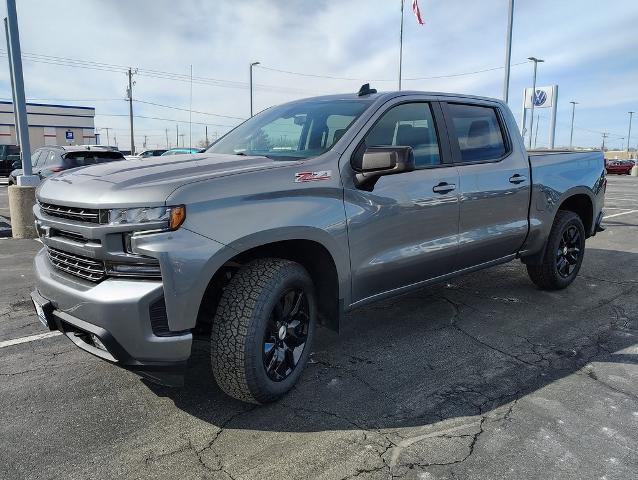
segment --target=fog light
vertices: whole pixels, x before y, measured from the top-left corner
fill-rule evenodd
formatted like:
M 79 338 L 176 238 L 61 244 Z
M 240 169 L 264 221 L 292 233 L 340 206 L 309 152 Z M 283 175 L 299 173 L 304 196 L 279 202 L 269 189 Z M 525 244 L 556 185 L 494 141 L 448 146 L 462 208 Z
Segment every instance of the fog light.
M 94 346 L 101 350 L 108 351 L 107 349 L 101 341 L 98 336 L 94 334 L 90 334 L 90 337 Z
M 108 273 L 113 276 L 151 277 L 160 277 L 161 273 L 160 266 L 157 264 L 112 264 L 109 266 Z

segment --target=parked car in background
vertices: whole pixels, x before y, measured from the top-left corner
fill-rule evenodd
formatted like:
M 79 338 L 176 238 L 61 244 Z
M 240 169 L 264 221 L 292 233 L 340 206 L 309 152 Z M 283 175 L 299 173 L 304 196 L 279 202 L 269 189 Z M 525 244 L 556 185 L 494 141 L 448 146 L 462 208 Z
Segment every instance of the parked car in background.
M 0 145 L 0 176 L 9 176 L 10 172 L 16 168 L 12 165 L 17 161 L 20 162 L 20 147 L 17 145 Z
M 531 280 L 542 290 L 559 290 L 568 287 L 577 276 L 585 254 L 585 240 L 601 230 L 606 179 L 602 152 L 526 151 L 514 117 L 503 101 L 473 96 L 402 91 L 379 94 L 365 85 L 359 93 L 305 99 L 271 108 L 252 117 L 210 146 L 204 153 L 161 161 L 112 163 L 58 174 L 39 186 L 34 213 L 43 248 L 35 257 L 34 305 L 44 326 L 59 330 L 81 348 L 101 358 L 139 372 L 156 382 L 177 385 L 191 355 L 195 335 L 211 344 L 211 373 L 222 390 L 237 399 L 258 404 L 275 400 L 293 387 L 309 358 L 316 326 L 320 323 L 337 331 L 346 311 L 467 273 L 518 259 L 525 263 Z M 563 296 L 566 304 L 578 298 L 579 291 Z M 387 328 L 403 328 L 400 322 Z
M 164 152 L 161 156 L 181 155 L 182 154 L 192 154 L 199 153 L 203 151 L 202 149 L 192 148 L 174 148 Z
M 160 156 L 167 152 L 167 149 L 147 149 L 149 150 L 145 150 L 140 153 L 136 155 L 128 155 L 124 158 L 129 159 L 142 159 L 152 157 Z
M 634 165 L 634 162 L 630 160 L 626 161 L 622 160 L 607 161 L 605 167 L 608 174 L 619 174 L 626 175 L 630 174 L 631 170 Z
M 124 160 L 124 156 L 119 151 L 115 151 L 106 147 L 91 145 L 86 146 L 47 146 L 36 149 L 32 154 L 31 159 L 33 174 L 38 176 L 42 179 L 46 178 L 54 174 L 68 169 L 120 160 Z M 23 174 L 23 168 L 12 170 L 9 176 L 9 184 L 17 184 L 17 177 Z

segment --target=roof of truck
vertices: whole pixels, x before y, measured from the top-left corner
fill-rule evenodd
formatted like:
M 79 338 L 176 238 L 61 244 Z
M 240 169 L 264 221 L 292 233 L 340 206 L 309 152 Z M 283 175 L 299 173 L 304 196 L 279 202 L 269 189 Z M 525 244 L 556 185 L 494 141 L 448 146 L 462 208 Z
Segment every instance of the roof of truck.
M 376 92 L 364 95 L 360 95 L 356 92 L 309 97 L 291 102 L 292 103 L 310 100 L 328 101 L 343 100 L 363 100 L 368 99 L 371 101 L 384 101 L 401 96 L 421 95 L 430 96 L 458 98 L 459 97 L 487 101 L 494 101 L 502 103 L 501 99 L 458 93 L 453 93 L 426 91 L 407 90 L 395 91 Z

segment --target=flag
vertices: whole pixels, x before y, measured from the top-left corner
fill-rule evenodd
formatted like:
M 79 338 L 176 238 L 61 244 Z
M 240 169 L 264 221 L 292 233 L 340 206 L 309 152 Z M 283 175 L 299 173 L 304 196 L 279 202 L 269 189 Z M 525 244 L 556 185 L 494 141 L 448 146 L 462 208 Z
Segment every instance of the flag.
M 418 0 L 413 0 L 412 7 L 414 13 L 419 24 L 422 25 L 424 24 L 419 7 L 418 2 Z

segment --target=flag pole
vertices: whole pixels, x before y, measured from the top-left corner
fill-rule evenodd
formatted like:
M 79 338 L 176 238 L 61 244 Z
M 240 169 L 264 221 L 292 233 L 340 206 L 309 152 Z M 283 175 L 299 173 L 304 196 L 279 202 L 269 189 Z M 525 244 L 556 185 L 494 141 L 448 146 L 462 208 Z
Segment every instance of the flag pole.
M 398 88 L 399 92 L 401 90 L 402 76 L 402 53 L 403 37 L 403 33 L 404 1 L 406 0 L 401 0 L 401 13 L 400 36 L 400 44 L 399 65 L 399 69 Z

